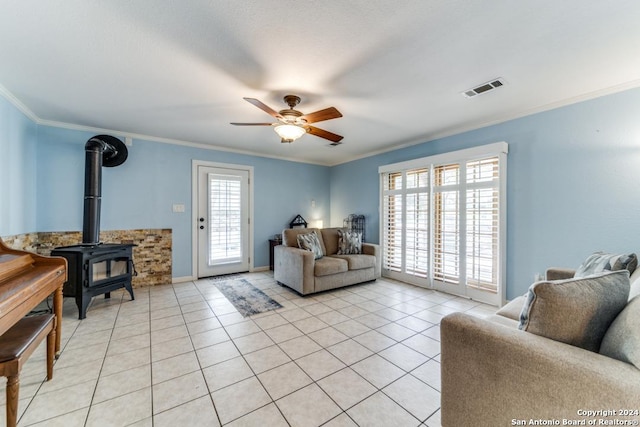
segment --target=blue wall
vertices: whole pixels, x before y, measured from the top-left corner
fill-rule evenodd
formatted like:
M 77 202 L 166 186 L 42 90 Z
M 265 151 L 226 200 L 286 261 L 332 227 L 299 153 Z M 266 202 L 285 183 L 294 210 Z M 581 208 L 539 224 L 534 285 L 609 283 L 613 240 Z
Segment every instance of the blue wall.
M 379 189 L 378 166 L 504 140 L 509 144 L 507 194 L 508 215 L 507 238 L 507 298 L 511 299 L 525 292 L 536 274 L 551 266 L 576 267 L 592 252 L 600 250 L 619 253 L 640 251 L 640 117 L 640 89 L 633 89 L 441 139 L 336 166 L 331 171 L 331 217 L 333 221 L 352 213 L 362 213 L 368 218 L 367 235 L 369 241 L 379 241 Z
M 0 96 L 0 235 L 11 235 L 34 231 L 36 227 L 36 161 L 37 125 L 4 98 Z
M 173 228 L 173 277 L 191 276 L 192 260 L 191 254 L 192 236 L 191 212 L 192 160 L 197 160 L 254 166 L 254 267 L 264 267 L 269 265 L 268 239 L 283 230 L 297 213 L 309 220 L 322 218 L 327 222 L 329 217 L 329 168 L 320 166 L 225 152 L 134 139 L 126 163 L 115 168 L 103 168 L 102 216 L 101 229 Z M 82 229 L 82 215 L 84 175 L 84 143 L 96 133 L 92 133 L 42 126 L 39 133 L 37 198 L 38 202 L 37 231 L 65 231 Z M 172 204 L 185 204 L 186 213 L 172 213 Z M 315 208 L 311 208 L 311 200 L 315 200 Z

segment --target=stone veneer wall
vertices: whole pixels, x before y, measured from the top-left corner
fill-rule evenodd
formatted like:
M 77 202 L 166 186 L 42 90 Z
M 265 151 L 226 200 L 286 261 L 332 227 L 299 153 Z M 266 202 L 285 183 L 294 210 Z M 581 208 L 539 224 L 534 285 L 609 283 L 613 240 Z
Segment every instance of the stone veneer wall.
M 137 230 L 119 230 L 101 231 L 100 238 L 101 242 L 118 243 L 132 243 L 136 245 L 133 249 L 133 256 L 135 267 L 138 275 L 133 278 L 133 287 L 167 284 L 172 282 L 172 229 L 139 229 Z M 30 251 L 42 255 L 48 256 L 55 247 L 76 245 L 82 242 L 82 233 L 78 231 L 70 232 L 36 232 L 4 237 L 2 239 L 6 245 L 15 249 Z

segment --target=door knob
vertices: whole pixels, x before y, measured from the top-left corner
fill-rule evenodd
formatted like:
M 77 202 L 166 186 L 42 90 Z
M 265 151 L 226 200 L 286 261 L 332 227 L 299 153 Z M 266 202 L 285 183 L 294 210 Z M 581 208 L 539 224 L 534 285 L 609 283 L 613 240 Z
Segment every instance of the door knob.
M 199 228 L 202 230 L 203 228 L 204 230 L 204 226 L 202 224 Z
M 204 222 L 205 220 L 206 219 L 202 217 L 200 218 L 199 219 L 200 222 Z

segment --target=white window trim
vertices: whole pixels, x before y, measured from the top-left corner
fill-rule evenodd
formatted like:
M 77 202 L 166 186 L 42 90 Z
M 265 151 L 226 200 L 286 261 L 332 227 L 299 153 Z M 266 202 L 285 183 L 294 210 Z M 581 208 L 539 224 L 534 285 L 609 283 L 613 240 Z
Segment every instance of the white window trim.
M 498 277 L 498 306 L 506 304 L 506 286 L 507 212 L 507 168 L 506 155 L 508 151 L 508 143 L 503 141 L 475 147 L 425 157 L 391 164 L 383 165 L 378 168 L 380 183 L 379 192 L 379 236 L 384 237 L 384 186 L 382 181 L 384 173 L 405 171 L 420 168 L 426 166 L 430 168 L 434 165 L 450 163 L 466 162 L 487 157 L 500 156 L 499 169 L 499 191 L 500 195 L 499 208 L 500 215 L 499 226 L 499 250 L 500 256 Z M 433 288 L 433 279 L 430 271 L 429 281 Z M 429 264 L 433 265 L 431 258 Z M 434 255 L 430 253 L 430 258 Z
M 494 143 L 435 155 L 381 166 L 379 168 L 379 174 L 387 172 L 394 172 L 402 170 L 419 168 L 430 164 L 453 163 L 457 162 L 473 160 L 473 159 L 508 153 L 508 144 L 505 142 Z

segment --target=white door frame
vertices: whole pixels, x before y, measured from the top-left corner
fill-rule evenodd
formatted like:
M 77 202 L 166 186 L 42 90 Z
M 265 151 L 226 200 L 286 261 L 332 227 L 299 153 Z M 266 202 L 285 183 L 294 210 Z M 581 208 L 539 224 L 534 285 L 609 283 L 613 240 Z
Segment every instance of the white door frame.
M 249 217 L 249 240 L 248 244 L 249 250 L 249 271 L 254 271 L 254 193 L 253 189 L 254 177 L 254 170 L 253 166 L 206 161 L 192 159 L 192 218 L 191 222 L 192 234 L 192 276 L 195 281 L 198 277 L 198 203 L 199 199 L 198 190 L 198 169 L 200 166 L 217 168 L 241 170 L 247 171 L 249 175 L 249 184 L 248 188 L 249 194 L 249 205 L 248 209 Z

